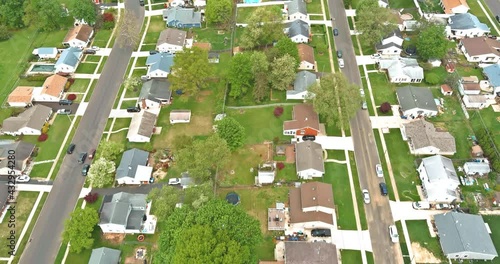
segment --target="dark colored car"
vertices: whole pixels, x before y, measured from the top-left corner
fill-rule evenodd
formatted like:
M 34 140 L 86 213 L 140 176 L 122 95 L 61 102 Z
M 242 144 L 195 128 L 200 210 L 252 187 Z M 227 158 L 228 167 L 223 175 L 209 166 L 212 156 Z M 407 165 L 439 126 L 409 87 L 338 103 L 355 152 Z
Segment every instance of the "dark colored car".
M 500 16 L 499 15 L 495 15 L 497 16 L 495 17 L 498 22 L 500 23 Z
M 72 105 L 73 101 L 65 99 L 59 101 L 59 105 Z
M 145 5 L 144 0 L 139 0 L 140 6 L 144 6 Z
M 415 46 L 409 46 L 405 49 L 405 53 L 410 56 L 412 56 L 416 55 L 417 50 Z
M 67 153 L 68 154 L 72 154 L 75 149 L 76 145 L 72 143 L 68 146 Z
M 334 30 L 333 28 L 333 32 L 334 36 L 338 36 L 338 32 L 339 34 L 338 29 L 335 28 Z
M 157 54 L 159 52 L 155 50 L 150 50 L 149 53 L 151 55 Z
M 387 196 L 388 195 L 388 191 L 387 186 L 384 182 L 381 182 L 379 185 L 381 193 L 383 196 Z
M 127 112 L 130 112 L 128 113 L 133 112 L 139 112 L 142 110 L 138 107 L 129 107 L 127 108 Z
M 92 149 L 89 153 L 88 157 L 89 159 L 93 159 L 95 155 L 96 151 L 96 149 Z
M 337 56 L 338 58 L 342 58 L 342 51 L 338 50 L 337 52 Z
M 313 135 L 304 135 L 302 138 L 303 141 L 313 141 L 315 140 L 315 136 Z
M 86 49 L 82 52 L 85 54 L 96 54 L 96 50 L 90 49 Z
M 87 176 L 89 169 L 90 169 L 90 165 L 89 164 L 85 164 L 82 169 L 82 176 Z
M 83 153 L 80 153 L 78 161 L 78 163 L 83 164 L 85 161 L 87 157 L 87 153 L 85 152 L 81 152 Z
M 331 235 L 331 230 L 329 229 L 312 229 L 311 232 L 311 236 L 316 237 L 330 237 Z

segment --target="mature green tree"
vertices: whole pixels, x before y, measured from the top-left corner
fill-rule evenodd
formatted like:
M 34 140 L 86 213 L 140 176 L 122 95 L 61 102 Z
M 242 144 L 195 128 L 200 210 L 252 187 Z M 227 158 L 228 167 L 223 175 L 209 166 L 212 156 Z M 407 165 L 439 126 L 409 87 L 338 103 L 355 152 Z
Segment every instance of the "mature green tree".
M 297 68 L 300 62 L 300 61 L 298 48 L 296 43 L 294 43 L 291 39 L 287 37 L 283 37 L 276 43 L 275 47 L 278 51 L 278 57 L 282 57 L 286 54 L 290 55 L 292 57 L 296 60 L 296 64 Z
M 130 47 L 134 49 L 138 46 L 140 39 L 140 25 L 137 21 L 137 16 L 132 12 L 125 9 L 124 13 L 120 19 L 118 24 L 119 40 L 119 45 L 122 47 Z
M 181 189 L 174 187 L 166 185 L 161 188 L 153 188 L 148 195 L 148 199 L 152 200 L 152 209 L 155 216 L 162 221 L 166 220 L 173 211 L 174 211 L 176 204 L 180 202 Z
M 275 59 L 271 66 L 271 72 L 270 76 L 271 84 L 272 88 L 278 90 L 286 90 L 293 81 L 294 81 L 296 72 L 296 63 L 295 59 L 291 56 L 286 53 L 283 57 Z
M 240 40 L 241 47 L 248 49 L 252 49 L 259 46 L 271 44 L 273 41 L 277 41 L 284 35 L 283 31 L 281 9 L 277 6 L 273 6 L 272 8 L 268 7 L 260 7 L 256 9 L 248 19 L 248 26 L 244 30 L 243 34 Z
M 160 235 L 158 245 L 159 249 L 154 258 L 154 263 L 228 263 L 235 264 L 256 263 L 256 255 L 255 251 L 256 247 L 262 240 L 259 221 L 251 217 L 240 207 L 232 205 L 223 200 L 217 199 L 213 199 L 196 210 L 189 208 L 176 209 L 168 219 L 164 226 L 165 228 Z
M 445 36 L 445 27 L 442 25 L 434 23 L 425 23 L 426 26 L 421 30 L 418 36 L 416 45 L 417 51 L 420 57 L 425 60 L 430 59 L 441 59 L 446 55 L 447 51 L 448 41 Z
M 97 16 L 97 11 L 96 6 L 92 0 L 72 0 L 69 5 L 70 12 L 75 19 L 82 20 L 86 22 L 87 24 L 92 25 L 96 22 Z
M 229 148 L 233 151 L 243 145 L 245 140 L 245 128 L 235 119 L 231 117 L 226 117 L 216 123 L 217 127 L 217 133 L 220 137 L 226 141 Z
M 98 150 L 96 157 L 97 158 L 103 158 L 110 161 L 115 161 L 120 153 L 121 153 L 125 150 L 125 146 L 121 143 L 113 141 L 102 141 L 99 145 Z
M 189 206 L 195 209 L 199 208 L 214 197 L 214 193 L 212 184 L 209 182 L 205 182 L 205 183 L 190 187 L 184 190 L 183 205 L 184 206 Z
M 181 90 L 188 96 L 197 94 L 202 89 L 207 88 L 208 84 L 206 80 L 210 77 L 212 70 L 211 66 L 208 61 L 208 54 L 206 50 L 204 50 L 194 47 L 192 49 L 188 49 L 181 53 L 176 54 L 169 78 L 172 90 Z
M 70 251 L 75 253 L 79 253 L 85 249 L 91 249 L 95 240 L 91 237 L 95 226 L 99 223 L 99 217 L 98 213 L 95 209 L 90 207 L 83 208 L 85 209 L 77 208 L 70 214 L 70 219 L 66 220 L 63 235 L 63 240 L 70 242 Z
M 51 31 L 59 29 L 61 26 L 64 12 L 60 3 L 56 0 L 32 0 L 24 2 L 24 11 L 25 13 L 23 19 L 24 24 L 27 25 L 34 26 L 43 31 Z
M 252 54 L 251 58 L 252 72 L 254 76 L 255 83 L 253 91 L 253 95 L 254 99 L 258 102 L 262 101 L 269 93 L 269 78 L 268 80 L 269 64 L 266 54 L 262 52 L 256 51 Z
M 24 11 L 24 0 L 2 0 L 0 3 L 0 24 L 12 28 L 21 28 L 25 26 L 23 21 Z
M 394 17 L 387 8 L 380 7 L 377 0 L 362 0 L 358 5 L 356 11 L 356 16 L 357 20 L 356 25 L 356 29 L 361 33 L 360 37 L 361 41 L 366 43 L 370 45 L 374 45 L 378 42 L 380 42 L 382 38 L 397 28 L 397 25 L 395 24 Z
M 92 163 L 92 165 L 89 170 L 87 180 L 91 185 L 92 187 L 99 188 L 112 184 L 114 180 L 113 174 L 116 170 L 115 163 L 112 161 L 107 160 L 101 157 Z
M 342 73 L 327 74 L 321 78 L 320 83 L 309 88 L 309 91 L 318 96 L 314 96 L 312 99 L 313 106 L 316 112 L 326 118 L 327 123 L 334 123 L 339 128 L 348 127 L 350 119 L 354 116 L 359 109 L 361 105 L 362 98 L 359 92 L 359 87 L 350 83 Z
M 207 23 L 212 24 L 225 24 L 229 22 L 232 16 L 233 12 L 233 2 L 230 0 L 219 0 L 215 1 L 208 1 L 206 8 L 205 15 Z
M 218 134 L 213 134 L 204 140 L 195 140 L 192 145 L 177 152 L 176 161 L 178 166 L 181 171 L 189 171 L 190 175 L 201 182 L 209 180 L 216 169 L 222 167 L 227 163 L 230 156 L 230 150 L 225 139 L 220 138 Z
M 246 94 L 248 90 L 252 87 L 254 78 L 252 71 L 251 58 L 251 53 L 246 52 L 240 53 L 234 56 L 231 61 L 230 64 L 228 79 L 231 84 L 231 88 L 229 94 L 232 98 L 237 98 Z
M 132 76 L 132 77 L 127 78 L 124 82 L 125 89 L 129 90 L 130 91 L 137 91 L 137 90 L 142 84 L 141 78 Z
M 7 40 L 12 36 L 12 34 L 7 27 L 7 26 L 4 25 L 0 25 L 0 41 Z

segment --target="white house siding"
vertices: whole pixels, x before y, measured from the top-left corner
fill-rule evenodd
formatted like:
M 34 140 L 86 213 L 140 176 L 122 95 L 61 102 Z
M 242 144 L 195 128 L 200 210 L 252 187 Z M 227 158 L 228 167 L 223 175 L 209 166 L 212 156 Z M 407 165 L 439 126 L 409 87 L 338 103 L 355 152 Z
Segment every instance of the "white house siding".
M 305 61 L 301 61 L 299 66 L 299 70 L 313 70 L 315 65 L 309 62 Z
M 464 45 L 462 45 L 460 49 L 461 49 L 465 56 L 467 60 L 467 61 L 472 62 L 494 63 L 497 63 L 500 59 L 500 57 L 496 55 L 491 53 L 489 54 L 483 54 L 475 56 L 471 56 L 468 54 Z
M 43 102 L 57 102 L 62 98 L 60 97 L 56 97 L 46 94 L 37 94 L 33 99 L 34 101 Z
M 125 226 L 121 225 L 113 224 L 101 224 L 99 225 L 103 233 L 126 233 Z
M 468 259 L 483 260 L 491 260 L 495 258 L 496 256 L 491 255 L 487 254 L 482 254 L 477 252 L 473 252 L 463 251 L 465 252 L 460 252 L 448 254 L 445 256 L 450 259 L 460 259 L 464 260 Z
M 130 137 L 128 137 L 128 141 L 131 142 L 142 142 L 142 143 L 146 142 L 150 142 L 150 138 L 148 137 L 143 136 L 139 135 L 134 135 Z
M 458 39 L 462 38 L 478 37 L 484 36 L 488 33 L 477 29 L 463 30 L 457 30 L 454 32 L 453 33 L 450 27 L 446 27 L 447 35 L 448 37 L 453 38 L 458 38 Z
M 301 100 L 306 99 L 308 92 L 309 91 L 305 91 L 300 93 L 294 94 L 287 94 L 286 97 L 287 100 Z
M 10 102 L 8 103 L 10 107 L 25 107 L 29 104 L 22 102 Z
M 174 45 L 166 43 L 164 43 L 158 46 L 158 51 L 162 52 L 166 52 L 175 53 L 183 50 L 183 46 Z
M 41 135 L 41 130 L 37 129 L 30 128 L 26 127 L 22 128 L 17 131 L 6 131 L 4 132 L 5 134 L 15 136 L 23 134 L 24 135 Z
M 402 51 L 402 49 L 395 47 L 389 47 L 391 48 L 387 48 L 378 50 L 382 55 L 388 55 L 392 56 L 396 55 L 400 55 L 400 54 Z
M 323 176 L 323 172 L 313 169 L 309 169 L 305 170 L 297 172 L 298 177 L 306 180 L 314 178 L 321 177 Z
M 172 124 L 183 123 L 190 123 L 190 120 L 170 120 L 171 125 Z
M 87 46 L 88 42 L 86 42 L 76 39 L 74 39 L 70 41 L 65 43 L 66 44 L 70 46 L 71 47 L 73 47 L 82 48 Z
M 63 64 L 59 65 L 55 68 L 56 73 L 57 72 L 70 73 L 74 73 L 75 69 L 76 71 L 75 67 L 69 65 Z
M 307 20 L 307 15 L 300 13 L 295 13 L 293 14 L 289 14 L 289 19 L 290 21 L 297 20 L 297 19 L 304 20 L 304 21 Z
M 167 78 L 168 74 L 169 73 L 164 71 L 158 70 L 157 70 L 150 72 L 149 70 L 147 75 L 152 78 Z
M 318 211 L 333 215 L 335 212 L 336 211 L 332 208 L 330 208 L 322 206 L 313 206 L 315 207 L 310 207 L 302 208 L 302 211 L 305 212 L 316 212 Z
M 422 79 L 411 79 L 410 77 L 404 76 L 400 76 L 396 77 L 393 77 L 390 79 L 391 83 L 418 83 L 422 82 Z
M 146 99 L 145 102 L 147 108 L 159 108 L 161 105 L 162 104 L 149 100 Z M 138 104 L 142 106 L 142 101 L 140 100 L 139 99 Z
M 55 54 L 43 54 L 39 55 L 41 54 L 38 55 L 40 59 L 55 59 L 57 57 L 57 53 L 53 53 Z
M 295 223 L 289 223 L 289 227 L 285 229 L 285 235 L 288 235 L 299 230 L 308 230 L 318 228 L 326 229 L 330 229 L 334 228 L 334 226 L 330 224 L 319 221 L 309 221 L 311 222 Z
M 410 150 L 411 154 L 416 155 L 431 155 L 440 154 L 438 149 L 436 147 L 432 146 L 428 146 L 423 148 L 417 149 L 412 149 L 410 146 Z
M 294 43 L 308 43 L 308 37 L 300 35 L 299 36 L 295 36 L 290 38 Z
M 117 180 L 118 184 L 136 185 L 138 185 L 142 183 L 134 178 L 130 177 L 123 177 L 125 178 L 121 178 Z
M 420 115 L 427 117 L 432 117 L 437 115 L 439 113 L 436 111 L 434 111 L 422 109 L 415 108 L 417 109 L 411 109 L 403 112 L 403 115 L 408 117 L 412 116 L 416 117 Z

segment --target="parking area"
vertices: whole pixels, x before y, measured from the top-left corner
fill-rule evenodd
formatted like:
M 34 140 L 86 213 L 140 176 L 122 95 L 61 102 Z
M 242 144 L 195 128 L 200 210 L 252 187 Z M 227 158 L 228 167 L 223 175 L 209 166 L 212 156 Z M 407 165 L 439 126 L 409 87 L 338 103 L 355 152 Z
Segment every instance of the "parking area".
M 62 109 L 71 110 L 71 114 L 76 114 L 79 106 L 79 103 L 74 103 L 71 105 L 59 105 L 59 103 L 57 102 L 33 102 L 34 105 L 38 105 L 37 104 L 46 106 L 52 108 L 52 109 L 54 113 L 58 111 L 56 110 Z
M 333 234 L 333 242 L 339 249 L 356 250 L 360 250 L 362 249 L 366 251 L 372 251 L 372 246 L 369 231 L 367 230 L 362 231 L 354 230 L 336 230 Z

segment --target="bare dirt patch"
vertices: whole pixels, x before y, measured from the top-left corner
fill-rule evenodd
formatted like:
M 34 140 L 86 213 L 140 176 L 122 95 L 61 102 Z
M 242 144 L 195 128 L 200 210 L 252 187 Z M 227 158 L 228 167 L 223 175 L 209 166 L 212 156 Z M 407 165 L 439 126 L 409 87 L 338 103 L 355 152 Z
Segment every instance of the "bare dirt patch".
M 210 90 L 203 90 L 205 91 L 200 91 L 197 96 L 196 100 L 199 102 L 202 102 L 214 92 Z
M 259 155 L 262 159 L 262 161 L 268 161 L 272 160 L 273 155 L 272 144 L 255 144 L 257 145 L 252 145 L 250 146 L 250 150 Z
M 144 260 L 145 259 L 136 259 L 135 256 L 136 253 L 138 249 L 142 248 L 143 247 L 138 247 L 134 249 L 133 253 L 134 255 L 126 257 L 124 263 L 127 264 L 141 264 L 145 263 Z M 147 259 L 147 254 L 146 257 Z M 146 253 L 148 253 L 147 251 Z
M 105 240 L 110 243 L 116 245 L 122 244 L 123 240 L 124 240 L 125 236 L 124 234 L 102 234 L 102 239 Z
M 435 257 L 432 252 L 429 251 L 425 248 L 421 247 L 419 243 L 413 242 L 411 244 L 416 263 L 442 263 L 442 261 Z

